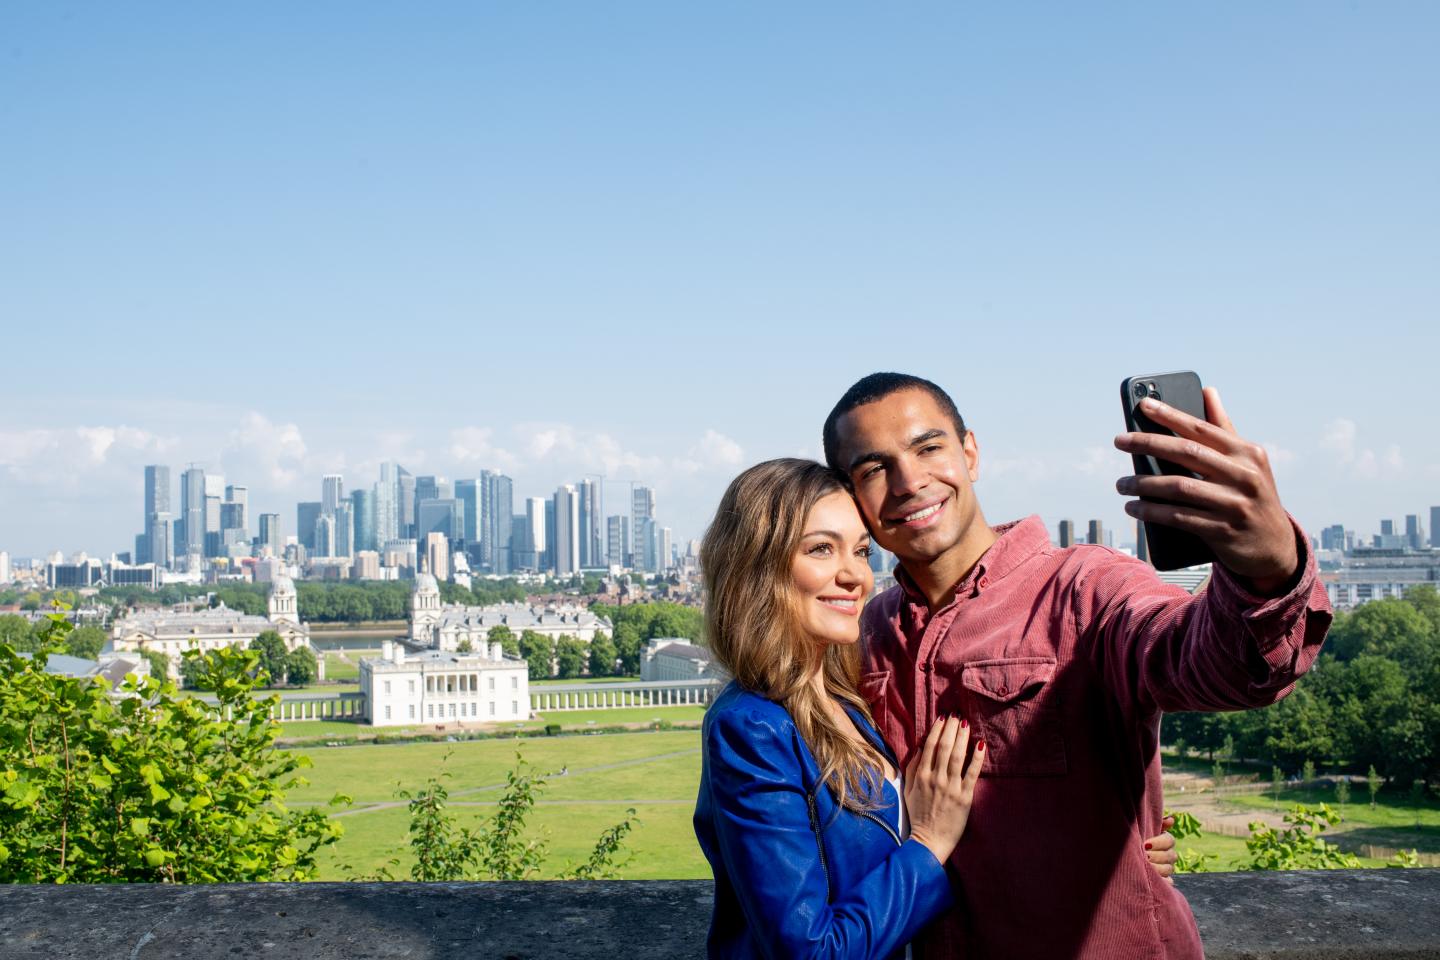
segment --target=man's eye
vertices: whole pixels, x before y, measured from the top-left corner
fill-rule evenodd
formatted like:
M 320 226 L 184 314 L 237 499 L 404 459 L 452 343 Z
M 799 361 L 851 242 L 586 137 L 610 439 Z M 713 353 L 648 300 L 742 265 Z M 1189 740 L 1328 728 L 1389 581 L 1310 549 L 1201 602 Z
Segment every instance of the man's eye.
M 861 479 L 869 479 L 879 474 L 883 468 L 879 464 L 865 469 L 861 473 Z
M 939 444 L 931 444 L 922 448 L 921 453 L 927 453 L 937 451 L 941 448 Z

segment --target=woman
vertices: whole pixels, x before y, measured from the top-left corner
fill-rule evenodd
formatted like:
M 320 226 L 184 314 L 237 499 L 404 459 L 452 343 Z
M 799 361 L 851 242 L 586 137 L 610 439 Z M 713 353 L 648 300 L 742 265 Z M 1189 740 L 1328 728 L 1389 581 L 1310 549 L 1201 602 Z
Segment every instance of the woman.
M 708 644 L 733 679 L 705 714 L 702 776 L 694 820 L 697 837 L 715 875 L 715 901 L 707 952 L 720 957 L 826 956 L 851 958 L 899 956 L 920 929 L 954 904 L 944 865 L 963 833 L 984 756 L 984 741 L 971 744 L 966 721 L 952 716 L 935 725 L 901 779 L 893 754 L 878 735 L 857 689 L 860 610 L 873 585 L 869 534 L 838 475 L 811 460 L 780 459 L 753 466 L 730 483 L 702 544 Z
M 886 957 L 901 951 L 921 928 L 953 903 L 943 865 L 962 834 L 984 753 L 983 741 L 968 750 L 969 729 L 959 717 L 936 724 L 905 775 L 902 793 L 893 755 L 880 739 L 856 690 L 860 609 L 873 584 L 868 533 L 840 479 L 820 463 L 788 459 L 763 463 L 742 473 L 729 487 L 702 545 L 708 642 L 715 657 L 734 679 L 707 712 L 704 728 L 704 763 L 695 819 L 697 836 L 716 876 L 715 910 L 707 946 L 712 956 L 787 956 Z

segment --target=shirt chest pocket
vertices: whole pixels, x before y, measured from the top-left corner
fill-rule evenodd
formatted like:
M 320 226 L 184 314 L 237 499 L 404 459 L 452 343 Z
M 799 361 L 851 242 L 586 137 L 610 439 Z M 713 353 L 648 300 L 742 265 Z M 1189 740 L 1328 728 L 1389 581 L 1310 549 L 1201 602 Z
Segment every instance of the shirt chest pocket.
M 996 777 L 1031 777 L 1066 775 L 1068 768 L 1054 658 L 1032 657 L 986 660 L 963 664 L 961 678 L 963 713 L 977 726 L 986 742 L 987 755 L 982 775 Z

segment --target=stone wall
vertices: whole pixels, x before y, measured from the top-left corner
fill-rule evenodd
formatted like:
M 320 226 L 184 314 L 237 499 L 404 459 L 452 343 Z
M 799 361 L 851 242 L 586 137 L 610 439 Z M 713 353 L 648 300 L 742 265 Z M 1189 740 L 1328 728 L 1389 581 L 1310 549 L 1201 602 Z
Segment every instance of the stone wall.
M 592 883 L 345 884 L 338 883 L 189 886 L 0 886 L 0 958 L 63 960 L 252 960 L 407 958 L 411 960 L 530 960 L 534 958 L 653 960 L 703 956 L 712 893 L 709 881 L 596 882 Z M 1373 870 L 1300 873 L 1192 875 L 1179 880 L 1197 915 L 1210 960 L 1346 960 L 1440 958 L 1440 870 Z

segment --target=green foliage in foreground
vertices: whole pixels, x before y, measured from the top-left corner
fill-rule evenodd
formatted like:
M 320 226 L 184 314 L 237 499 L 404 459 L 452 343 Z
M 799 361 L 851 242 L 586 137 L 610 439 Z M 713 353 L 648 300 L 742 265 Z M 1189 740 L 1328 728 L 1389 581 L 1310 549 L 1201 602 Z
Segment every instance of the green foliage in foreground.
M 449 777 L 448 771 L 431 777 L 419 791 L 398 790 L 397 795 L 408 800 L 410 846 L 415 858 L 410 877 L 418 882 L 450 882 L 468 880 L 521 880 L 532 878 L 543 867 L 547 854 L 546 840 L 526 836 L 526 823 L 548 778 L 536 773 L 518 752 L 515 765 L 507 774 L 506 786 L 493 816 L 474 829 L 458 827 L 446 808 L 449 795 L 441 779 Z M 625 862 L 619 859 L 626 837 L 638 821 L 632 807 L 625 818 L 602 832 L 585 863 L 569 866 L 559 874 L 559 879 L 616 879 Z M 393 879 L 388 869 L 381 869 L 380 879 Z
M 1342 816 L 1327 804 L 1321 803 L 1315 809 L 1298 803 L 1283 818 L 1287 826 L 1278 830 L 1258 820 L 1249 824 L 1251 835 L 1245 842 L 1248 858 L 1235 863 L 1230 869 L 1253 871 L 1278 870 L 1353 869 L 1363 866 L 1359 858 L 1343 851 L 1320 836 L 1327 829 L 1342 822 Z M 1181 850 L 1176 866 L 1176 873 L 1208 872 L 1218 856 Z M 1176 821 L 1170 832 L 1179 840 L 1201 837 L 1199 821 L 1188 812 L 1169 813 Z M 1388 865 L 1394 867 L 1413 868 L 1419 865 L 1418 850 L 1398 852 Z
M 255 653 L 217 650 L 206 659 L 205 683 L 218 694 L 218 707 L 181 695 L 172 682 L 129 675 L 115 700 L 103 681 L 73 679 L 45 672 L 47 650 L 59 647 L 71 626 L 55 614 L 44 649 L 31 658 L 20 657 L 7 645 L 0 645 L 0 882 L 241 882 L 312 879 L 318 852 L 339 838 L 342 828 L 321 808 L 289 810 L 284 803 L 287 790 L 305 783 L 296 773 L 309 759 L 274 749 L 275 726 L 266 715 L 276 698 L 253 699 Z

